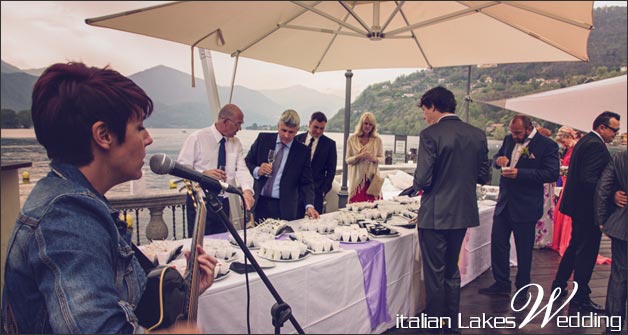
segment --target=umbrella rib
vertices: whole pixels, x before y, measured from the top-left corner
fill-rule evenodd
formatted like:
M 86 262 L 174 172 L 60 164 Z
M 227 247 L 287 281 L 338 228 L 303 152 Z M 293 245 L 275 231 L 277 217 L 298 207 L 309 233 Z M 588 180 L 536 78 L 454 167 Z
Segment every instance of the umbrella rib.
M 531 31 L 526 30 L 521 27 L 512 24 L 490 14 L 483 12 L 481 13 L 485 15 L 491 17 L 491 18 L 526 34 L 532 37 L 565 53 L 569 55 L 582 61 L 588 62 L 590 60 L 587 58 L 583 58 L 566 49 L 555 43 Z
M 293 29 L 298 30 L 310 31 L 338 35 L 342 35 L 354 37 L 358 37 L 362 38 L 365 36 L 362 34 L 357 34 L 357 33 L 341 31 L 323 28 L 316 28 L 300 26 L 285 24 L 279 24 L 277 25 L 281 28 Z
M 397 3 L 395 8 L 388 18 L 384 24 L 381 29 L 382 32 L 384 32 L 387 27 L 390 23 L 394 17 L 401 9 L 401 8 L 405 3 L 405 1 L 401 1 Z
M 485 8 L 497 5 L 500 3 L 498 2 L 488 2 L 459 11 L 441 16 L 421 22 L 416 23 L 403 28 L 401 28 L 388 32 L 387 35 L 394 35 L 408 31 L 432 25 L 439 23 L 443 21 L 450 20 L 462 16 L 471 14 L 475 12 L 478 12 Z
M 354 31 L 360 34 L 366 35 L 366 32 L 360 30 L 360 29 L 338 19 L 312 6 L 309 6 L 299 1 L 293 1 L 291 2 L 302 7 L 329 20 L 330 20 L 346 28 Z
M 421 45 L 416 35 L 413 30 L 410 30 L 410 32 L 425 62 L 431 70 L 432 67 L 433 69 L 433 67 L 430 62 Z M 405 14 L 401 8 L 400 9 L 399 11 L 406 25 L 409 25 L 409 22 Z M 386 37 L 389 38 L 391 37 Z
M 244 48 L 237 50 L 231 54 L 231 57 L 236 57 L 234 56 L 238 53 L 242 53 L 261 41 L 281 28 L 279 23 L 275 28 L 266 33 L 256 40 L 255 40 L 244 47 Z M 286 21 L 288 23 L 294 20 L 308 11 L 307 7 Z M 317 4 L 321 2 L 320 0 Z
M 363 27 L 368 33 L 372 33 L 372 31 L 370 27 L 366 24 L 358 14 L 353 11 L 353 9 L 348 6 L 345 2 L 346 1 L 339 1 L 339 4 Z
M 323 60 L 326 56 L 330 49 L 338 34 L 334 34 L 325 50 L 321 56 L 317 64 L 312 71 L 314 74 L 319 67 Z M 347 20 L 349 16 L 349 13 L 347 13 L 344 18 L 343 21 Z M 341 28 L 343 27 L 339 27 L 337 32 L 340 33 Z
M 521 4 L 508 1 L 504 1 L 503 3 L 520 9 L 553 19 L 565 23 L 585 29 L 589 30 L 593 29 L 593 25 L 591 24 L 575 21 L 568 18 L 550 13 L 540 10 L 526 6 Z

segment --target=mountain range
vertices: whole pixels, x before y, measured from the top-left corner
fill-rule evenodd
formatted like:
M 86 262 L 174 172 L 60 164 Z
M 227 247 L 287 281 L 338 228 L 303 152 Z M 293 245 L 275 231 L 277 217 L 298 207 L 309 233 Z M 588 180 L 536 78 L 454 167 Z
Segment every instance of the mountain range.
M 191 76 L 186 73 L 161 65 L 130 75 L 129 78 L 139 85 L 154 101 L 155 111 L 145 124 L 149 127 L 164 128 L 201 128 L 209 125 L 209 104 L 203 80 L 197 78 L 195 87 L 191 87 Z M 253 124 L 262 125 L 274 125 L 282 112 L 287 109 L 295 109 L 302 118 L 302 124 L 306 124 L 311 114 L 316 111 L 322 111 L 331 119 L 344 104 L 344 98 L 324 93 L 302 86 L 294 86 L 282 89 L 266 90 L 253 90 L 236 84 L 233 95 L 233 102 L 243 110 L 245 117 L 245 127 Z M 32 87 L 44 69 L 36 69 L 22 70 L 2 60 L 1 65 L 1 108 L 17 111 L 30 110 Z M 218 86 L 218 93 L 222 104 L 227 103 L 230 91 L 230 87 Z

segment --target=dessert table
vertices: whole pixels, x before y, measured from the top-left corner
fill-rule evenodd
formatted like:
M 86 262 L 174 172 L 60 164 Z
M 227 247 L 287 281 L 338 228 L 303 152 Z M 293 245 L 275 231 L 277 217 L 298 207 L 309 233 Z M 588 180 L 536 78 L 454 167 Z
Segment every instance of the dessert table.
M 375 238 L 364 244 L 341 244 L 342 251 L 317 255 L 311 254 L 299 261 L 275 262 L 276 266 L 263 270 L 284 301 L 291 306 L 293 315 L 306 333 L 381 333 L 395 326 L 395 315 L 413 316 L 424 309 L 424 287 L 422 279 L 417 230 L 398 227 L 399 236 Z M 199 297 L 198 324 L 205 333 L 247 333 L 246 310 L 247 295 L 244 275 L 232 271 L 225 277 L 217 282 Z M 490 267 L 490 233 L 494 203 L 480 201 L 481 226 L 467 231 L 460 257 L 462 284 L 470 282 Z M 249 274 L 250 300 L 250 324 L 252 333 L 274 333 L 270 311 L 275 301 L 257 274 L 253 271 Z M 296 333 L 294 328 L 288 320 L 281 329 L 281 333 Z M 205 237 L 208 238 L 226 238 L 225 234 Z M 294 220 L 291 224 L 303 224 Z

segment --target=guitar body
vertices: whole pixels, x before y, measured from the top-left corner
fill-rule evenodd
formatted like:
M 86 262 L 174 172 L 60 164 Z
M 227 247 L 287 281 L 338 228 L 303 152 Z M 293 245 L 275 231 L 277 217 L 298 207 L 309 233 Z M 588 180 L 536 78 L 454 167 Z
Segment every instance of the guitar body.
M 186 321 L 190 324 L 196 324 L 196 318 L 198 311 L 198 303 L 200 271 L 197 259 L 196 246 L 202 246 L 206 217 L 206 206 L 202 196 L 203 190 L 186 180 L 189 194 L 194 198 L 197 211 L 195 222 L 195 233 L 191 243 L 190 254 L 187 265 L 185 278 L 174 268 L 170 266 L 163 266 L 153 267 L 151 262 L 147 258 L 145 262 L 151 264 L 149 268 L 142 266 L 147 273 L 147 281 L 146 288 L 135 310 L 139 324 L 149 331 L 171 327 L 176 321 Z
M 135 311 L 137 317 L 141 326 L 149 330 L 153 330 L 170 327 L 178 320 L 185 320 L 185 312 L 186 296 L 188 288 L 186 282 L 177 270 L 170 266 L 160 266 L 151 270 L 147 275 L 147 284 L 143 295 Z

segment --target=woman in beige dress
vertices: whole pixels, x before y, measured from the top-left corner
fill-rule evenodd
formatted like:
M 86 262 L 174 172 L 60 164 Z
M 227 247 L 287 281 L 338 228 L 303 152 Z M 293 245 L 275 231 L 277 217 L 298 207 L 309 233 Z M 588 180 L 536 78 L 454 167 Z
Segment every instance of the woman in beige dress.
M 376 196 L 370 195 L 366 193 L 375 174 L 379 174 L 379 164 L 384 162 L 384 154 L 382 141 L 377 132 L 377 125 L 374 115 L 369 112 L 362 114 L 353 134 L 349 136 L 347 143 L 347 152 L 346 161 L 348 165 L 349 197 L 349 203 L 366 201 L 371 202 L 381 198 L 381 192 Z

